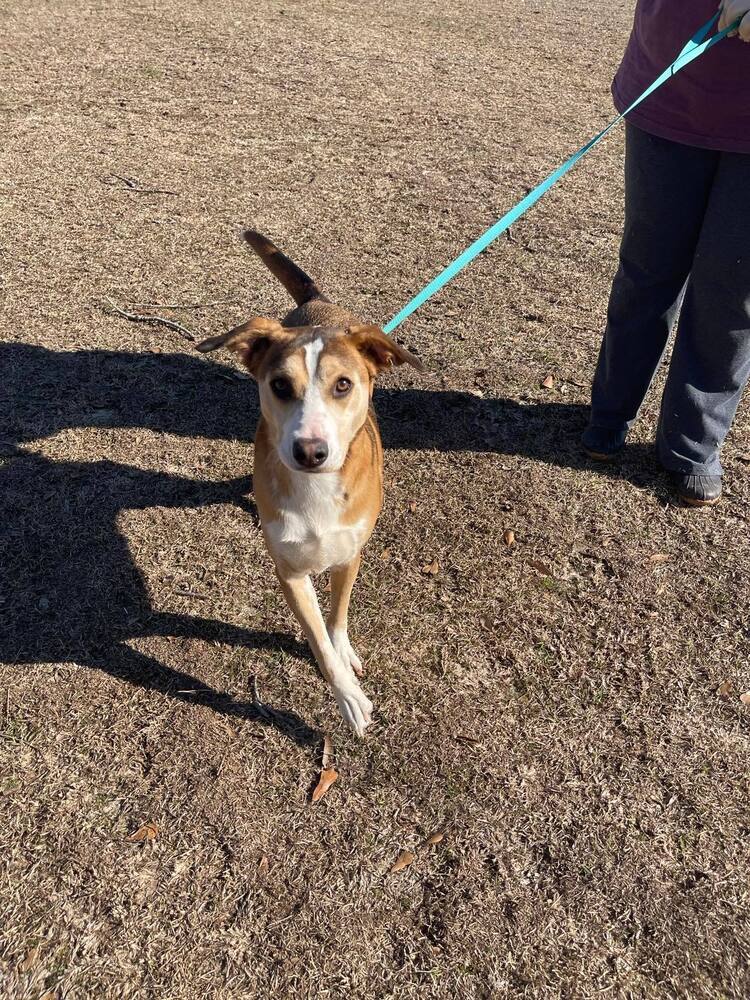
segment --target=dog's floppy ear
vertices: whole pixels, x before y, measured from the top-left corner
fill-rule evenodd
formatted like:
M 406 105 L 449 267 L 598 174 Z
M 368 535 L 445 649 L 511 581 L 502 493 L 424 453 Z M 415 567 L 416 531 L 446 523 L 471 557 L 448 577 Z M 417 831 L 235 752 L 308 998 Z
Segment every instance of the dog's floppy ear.
M 368 366 L 374 375 L 389 367 L 407 363 L 420 372 L 424 372 L 425 368 L 419 359 L 387 335 L 376 325 L 368 324 L 354 325 L 349 328 L 349 336 L 355 347 L 359 350 Z
M 272 343 L 288 339 L 292 335 L 283 328 L 278 321 L 261 317 L 256 317 L 222 334 L 207 339 L 195 346 L 197 350 L 205 353 L 223 346 L 237 354 L 252 375 L 256 376 L 262 360 Z

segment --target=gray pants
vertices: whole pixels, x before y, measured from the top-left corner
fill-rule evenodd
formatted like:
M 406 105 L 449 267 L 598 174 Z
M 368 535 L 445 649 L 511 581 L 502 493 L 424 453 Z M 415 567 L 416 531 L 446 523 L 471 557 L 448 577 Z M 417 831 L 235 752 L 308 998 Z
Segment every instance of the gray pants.
M 730 427 L 750 372 L 750 155 L 715 152 L 666 141 L 627 124 L 625 175 L 625 224 L 619 266 L 611 291 L 606 328 L 592 390 L 592 425 L 618 431 L 633 424 L 662 357 L 684 291 L 672 357 L 662 402 L 657 435 L 658 457 L 667 469 L 683 473 L 721 475 L 719 450 Z

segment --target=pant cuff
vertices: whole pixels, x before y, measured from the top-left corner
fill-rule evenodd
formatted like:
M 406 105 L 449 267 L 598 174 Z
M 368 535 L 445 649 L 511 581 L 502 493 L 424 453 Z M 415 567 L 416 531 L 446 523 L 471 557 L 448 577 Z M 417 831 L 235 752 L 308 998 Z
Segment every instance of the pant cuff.
M 662 466 L 669 471 L 681 474 L 704 476 L 722 476 L 723 472 L 718 455 L 705 462 L 694 461 L 680 455 L 660 444 L 657 449 L 659 460 Z

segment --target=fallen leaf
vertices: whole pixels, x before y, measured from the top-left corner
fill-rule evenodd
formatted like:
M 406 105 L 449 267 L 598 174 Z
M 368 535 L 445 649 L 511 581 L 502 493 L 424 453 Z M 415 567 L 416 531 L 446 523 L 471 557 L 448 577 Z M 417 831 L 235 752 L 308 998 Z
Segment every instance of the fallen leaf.
M 333 756 L 333 746 L 331 737 L 327 734 L 324 734 L 323 754 L 322 755 L 321 769 L 325 770 L 331 767 Z
M 317 785 L 312 794 L 312 803 L 318 802 L 325 794 L 328 790 L 339 777 L 337 771 L 333 768 L 323 768 L 320 773 L 320 777 Z
M 383 562 L 388 563 L 391 559 L 392 554 L 390 548 L 386 548 L 381 551 L 380 558 Z
M 503 533 L 503 541 L 507 547 L 511 547 L 515 545 L 515 535 L 512 529 L 506 529 Z
M 395 863 L 390 870 L 391 873 L 396 873 L 401 871 L 410 865 L 414 861 L 416 856 L 411 851 L 402 851 L 398 857 Z
M 750 705 L 750 691 L 740 694 L 740 701 L 746 705 Z
M 549 389 L 553 388 L 554 384 L 554 379 L 552 375 L 548 374 L 543 380 L 540 387 L 544 388 Z
M 159 832 L 156 823 L 150 822 L 142 826 L 132 834 L 127 837 L 127 841 L 135 843 L 142 842 L 155 839 Z
M 423 846 L 428 846 L 435 845 L 441 842 L 444 838 L 444 832 L 436 832 L 431 835 L 425 839 Z
M 30 949 L 23 960 L 20 964 L 19 969 L 20 972 L 24 973 L 28 972 L 35 967 L 38 962 L 40 951 L 40 946 L 36 946 Z
M 543 575 L 551 577 L 553 576 L 553 571 L 546 564 L 539 560 L 529 560 L 527 564 Z
M 718 694 L 723 698 L 727 698 L 731 693 L 733 686 L 732 682 L 728 680 L 724 680 L 720 685 L 718 689 Z
M 655 553 L 649 557 L 648 562 L 655 565 L 663 564 L 671 560 L 671 556 L 666 553 Z
M 410 512 L 414 513 L 417 509 L 417 505 L 416 501 L 410 501 L 408 505 L 408 508 Z
M 439 564 L 437 559 L 433 559 L 431 563 L 426 564 L 422 566 L 422 573 L 434 576 L 438 574 L 440 569 Z
M 61 1000 L 62 995 L 59 990 L 50 990 L 45 993 L 41 996 L 40 1000 Z
M 261 874 L 266 874 L 269 869 L 269 860 L 267 856 L 263 855 L 260 860 L 258 866 L 258 872 Z
M 323 588 L 323 592 L 327 593 L 331 592 L 331 581 L 330 576 L 329 576 Z

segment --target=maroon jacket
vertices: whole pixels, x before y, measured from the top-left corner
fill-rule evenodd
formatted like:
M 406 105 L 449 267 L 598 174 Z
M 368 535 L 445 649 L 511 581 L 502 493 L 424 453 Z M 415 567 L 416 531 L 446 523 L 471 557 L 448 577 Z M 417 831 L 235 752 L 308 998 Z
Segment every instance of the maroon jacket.
M 750 153 L 750 45 L 736 37 L 724 39 L 668 81 L 628 116 L 634 125 L 652 134 L 688 145 L 730 152 Z M 614 101 L 618 111 L 623 111 L 677 56 L 688 39 L 717 12 L 717 0 L 638 0 L 632 33 L 622 62 L 612 86 Z

